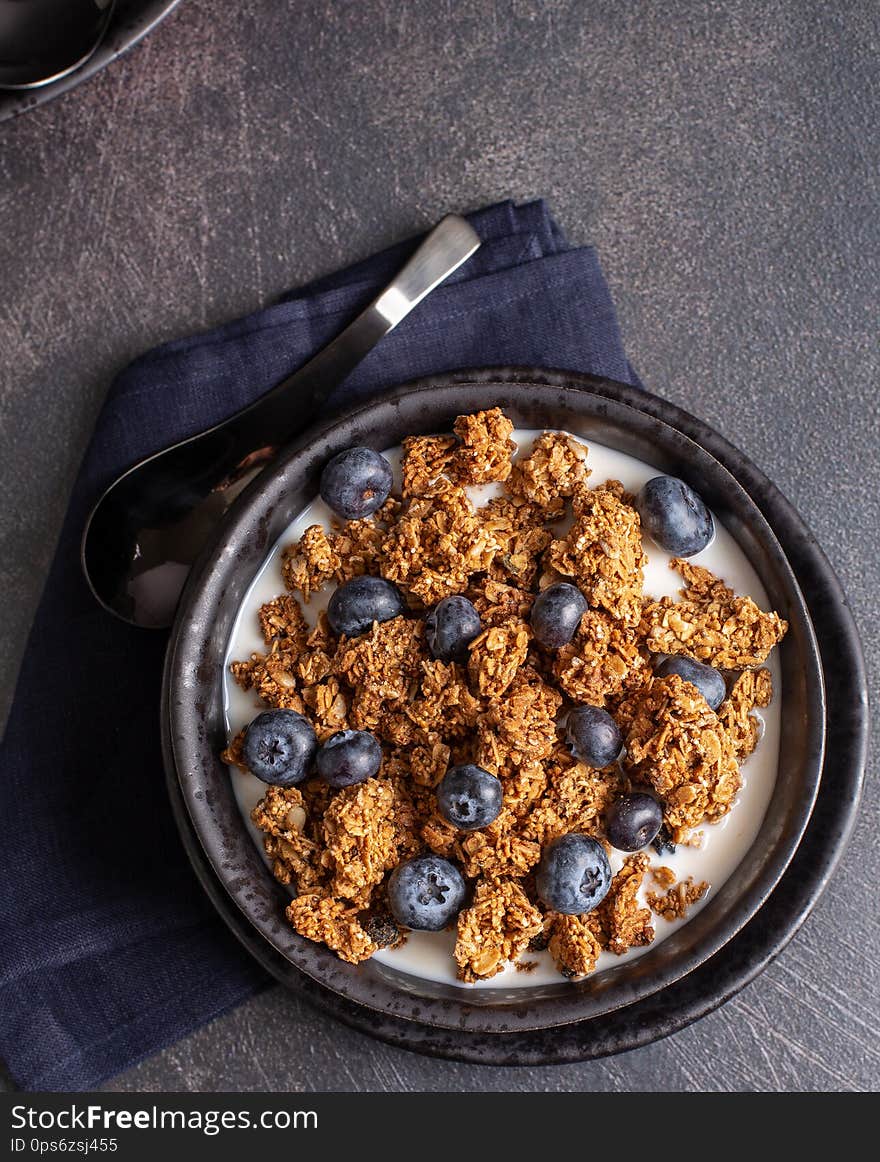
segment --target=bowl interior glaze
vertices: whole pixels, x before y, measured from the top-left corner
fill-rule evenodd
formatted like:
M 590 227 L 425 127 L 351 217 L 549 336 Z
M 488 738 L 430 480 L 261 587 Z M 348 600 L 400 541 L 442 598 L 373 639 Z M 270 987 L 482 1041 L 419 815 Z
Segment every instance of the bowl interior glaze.
M 706 451 L 662 418 L 668 405 L 658 398 L 606 380 L 521 369 L 515 372 L 458 373 L 403 386 L 309 430 L 241 495 L 189 579 L 170 640 L 163 697 L 163 722 L 184 801 L 204 851 L 232 900 L 262 936 L 290 962 L 324 986 L 353 1001 L 395 1016 L 452 1029 L 505 1033 L 580 1021 L 641 1000 L 687 974 L 729 941 L 756 912 L 777 883 L 800 841 L 817 794 L 823 755 L 825 712 L 822 674 L 812 625 L 794 575 L 768 524 L 736 479 Z M 646 953 L 579 982 L 475 991 L 425 980 L 371 961 L 354 967 L 292 931 L 283 914 L 289 895 L 271 876 L 244 825 L 220 753 L 225 745 L 222 664 L 235 617 L 249 586 L 276 540 L 316 492 L 321 467 L 336 451 L 357 444 L 388 448 L 407 435 L 448 431 L 457 415 L 498 404 L 519 427 L 561 429 L 623 451 L 687 481 L 698 489 L 746 554 L 763 582 L 773 606 L 791 625 L 779 649 L 783 696 L 779 771 L 773 795 L 757 838 L 734 873 L 691 920 Z

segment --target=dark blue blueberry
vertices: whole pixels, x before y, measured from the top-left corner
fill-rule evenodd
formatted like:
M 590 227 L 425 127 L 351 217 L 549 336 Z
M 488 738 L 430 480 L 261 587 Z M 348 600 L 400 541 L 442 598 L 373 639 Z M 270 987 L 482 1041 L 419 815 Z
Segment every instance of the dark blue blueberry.
M 577 833 L 569 833 L 551 842 L 544 850 L 536 874 L 536 887 L 538 895 L 545 905 L 554 910 L 565 914 L 578 915 L 591 911 L 601 903 L 610 888 L 612 876 L 609 861 L 602 845 L 591 837 Z
M 328 622 L 334 633 L 351 637 L 360 635 L 370 629 L 374 622 L 384 622 L 404 613 L 405 605 L 399 590 L 391 583 L 379 577 L 361 576 L 352 579 L 339 586 L 330 597 L 327 612 Z
M 463 830 L 474 830 L 488 826 L 496 819 L 501 809 L 503 795 L 501 781 L 485 769 L 471 764 L 463 764 L 449 769 L 437 789 L 438 808 L 443 817 L 456 828 Z
M 565 737 L 572 755 L 581 762 L 596 768 L 602 768 L 616 761 L 622 749 L 622 738 L 620 730 L 611 715 L 602 708 L 591 706 L 578 706 L 569 712 L 565 726 Z
M 658 834 L 663 823 L 663 812 L 657 800 L 651 795 L 640 792 L 622 795 L 610 807 L 606 821 L 606 831 L 609 842 L 617 849 L 628 852 L 637 851 L 651 843 Z
M 463 878 L 458 869 L 447 860 L 434 854 L 426 854 L 404 862 L 393 871 L 388 881 L 388 898 L 391 911 L 398 923 L 412 930 L 438 931 L 448 926 L 458 914 L 464 902 L 466 890 Z
M 427 615 L 425 621 L 427 643 L 432 656 L 444 662 L 467 662 L 469 644 L 480 634 L 482 628 L 479 615 L 473 604 L 465 596 L 451 596 L 441 600 Z
M 713 517 L 699 496 L 684 482 L 674 477 L 658 476 L 648 481 L 638 495 L 637 506 L 643 528 L 658 546 L 678 556 L 689 557 L 701 552 L 712 540 L 715 532 Z
M 303 715 L 288 709 L 276 709 L 261 713 L 251 722 L 246 731 L 242 749 L 243 758 L 249 770 L 265 783 L 280 786 L 291 786 L 301 783 L 310 772 L 318 745 L 313 727 Z
M 384 503 L 390 492 L 393 480 L 392 468 L 387 459 L 368 447 L 354 447 L 339 453 L 328 462 L 321 475 L 319 492 L 322 498 L 336 514 L 346 519 L 362 519 L 372 514 Z
M 711 709 L 717 710 L 726 697 L 726 683 L 721 673 L 709 665 L 681 655 L 675 655 L 665 659 L 658 664 L 655 671 L 659 677 L 666 677 L 675 674 L 696 687 L 703 696 Z
M 326 741 L 317 753 L 316 766 L 318 774 L 333 788 L 342 788 L 366 781 L 378 772 L 382 759 L 381 745 L 370 732 L 354 730 L 338 731 Z
M 549 586 L 537 595 L 532 608 L 530 621 L 533 634 L 539 643 L 548 648 L 559 648 L 569 643 L 577 630 L 582 616 L 587 608 L 587 602 L 578 588 L 571 584 L 563 582 Z

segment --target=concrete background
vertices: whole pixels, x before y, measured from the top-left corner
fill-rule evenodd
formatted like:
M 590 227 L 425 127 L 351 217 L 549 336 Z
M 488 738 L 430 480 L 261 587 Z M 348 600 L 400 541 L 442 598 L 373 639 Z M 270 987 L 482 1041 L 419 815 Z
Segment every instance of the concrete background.
M 155 343 L 254 309 L 284 289 L 430 224 L 445 212 L 508 197 L 546 196 L 572 240 L 597 244 L 616 301 L 630 358 L 650 387 L 706 419 L 753 458 L 801 510 L 838 569 L 859 620 L 874 682 L 877 674 L 880 499 L 877 335 L 880 9 L 873 1 L 748 3 L 423 0 L 304 3 L 300 0 L 185 1 L 143 44 L 81 88 L 0 128 L 0 643 L 0 712 L 5 709 L 76 467 L 109 381 L 129 359 Z M 880 936 L 876 919 L 879 787 L 873 762 L 861 819 L 839 873 L 799 936 L 758 980 L 719 1011 L 664 1042 L 605 1061 L 524 1071 L 443 1063 L 379 1045 L 309 1010 L 296 996 L 274 989 L 107 1085 L 112 1090 L 408 1090 L 877 1089 L 880 1078 Z

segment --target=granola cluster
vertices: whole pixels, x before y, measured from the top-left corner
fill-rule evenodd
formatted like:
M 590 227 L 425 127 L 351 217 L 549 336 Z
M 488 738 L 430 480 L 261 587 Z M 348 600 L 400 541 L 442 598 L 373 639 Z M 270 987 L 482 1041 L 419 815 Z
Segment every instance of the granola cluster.
M 685 583 L 680 601 L 643 595 L 644 552 L 638 512 L 618 481 L 590 485 L 587 448 L 568 435 L 546 431 L 515 464 L 511 422 L 497 408 L 457 419 L 452 436 L 415 436 L 404 441 L 401 491 L 370 518 L 310 528 L 282 556 L 283 593 L 258 611 L 265 650 L 231 666 L 235 681 L 269 707 L 294 709 L 308 717 L 322 742 L 341 729 L 369 730 L 381 744 L 384 759 L 377 777 L 335 792 L 315 777 L 298 787 L 269 787 L 253 813 L 276 877 L 295 893 L 286 913 L 295 930 L 355 964 L 406 938 L 389 914 L 385 892 L 388 875 L 400 862 L 428 849 L 455 862 L 469 882 L 469 901 L 459 915 L 454 956 L 462 981 L 486 980 L 531 951 L 547 948 L 565 977 L 592 973 L 603 950 L 619 955 L 654 940 L 654 916 L 679 920 L 709 886 L 683 881 L 642 852 L 626 857 L 600 907 L 583 916 L 556 915 L 536 897 L 533 874 L 546 843 L 573 830 L 604 840 L 604 814 L 617 795 L 639 788 L 651 789 L 664 808 L 664 842 L 693 842 L 695 829 L 729 812 L 741 785 L 739 766 L 759 741 L 754 711 L 772 699 L 771 674 L 760 666 L 787 629 L 784 622 L 686 559 L 671 562 Z M 310 629 L 302 608 L 318 590 L 366 573 L 395 582 L 410 611 L 351 639 L 334 635 L 322 613 Z M 450 764 L 474 762 L 503 781 L 503 808 L 494 822 L 479 831 L 458 831 L 439 814 L 434 791 Z M 626 741 L 621 762 L 599 771 L 576 761 L 561 742 L 559 724 L 570 706 L 601 705 L 615 717 Z M 464 664 L 433 660 L 425 642 L 424 614 L 438 599 L 463 593 L 475 604 L 483 627 Z M 536 592 L 563 578 L 577 585 L 590 605 L 570 645 L 552 652 L 532 637 L 528 616 Z M 716 713 L 693 686 L 677 676 L 656 678 L 652 664 L 657 655 L 680 653 L 729 672 L 727 697 Z M 498 494 L 477 507 L 467 488 L 492 482 L 502 485 Z M 223 757 L 245 769 L 239 735 Z

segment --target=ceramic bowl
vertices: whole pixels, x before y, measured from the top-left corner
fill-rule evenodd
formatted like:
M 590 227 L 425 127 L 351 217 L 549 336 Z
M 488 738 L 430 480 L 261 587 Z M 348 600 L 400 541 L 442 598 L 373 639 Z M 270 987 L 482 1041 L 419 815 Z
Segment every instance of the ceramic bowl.
M 428 1026 L 483 1033 L 509 1033 L 579 1022 L 636 1003 L 687 975 L 726 945 L 765 903 L 793 856 L 810 817 L 821 775 L 825 727 L 825 706 L 822 670 L 812 624 L 790 564 L 756 503 L 731 473 L 675 424 L 682 414 L 658 397 L 606 380 L 522 368 L 432 378 L 396 389 L 318 425 L 296 440 L 239 498 L 189 578 L 169 644 L 162 704 L 167 760 L 205 855 L 234 905 L 277 953 L 325 988 L 358 1005 Z M 791 625 L 778 650 L 782 676 L 782 725 L 778 778 L 759 834 L 734 873 L 694 917 L 646 953 L 580 981 L 482 991 L 428 981 L 371 960 L 354 967 L 294 932 L 283 915 L 289 895 L 273 878 L 243 823 L 232 789 L 229 770 L 218 757 L 226 742 L 223 706 L 223 663 L 235 616 L 257 571 L 293 518 L 315 496 L 321 467 L 337 451 L 356 444 L 389 447 L 407 435 L 449 431 L 455 416 L 498 404 L 518 427 L 561 429 L 627 453 L 694 485 L 751 561 L 776 609 Z M 743 456 L 741 478 L 749 479 L 749 463 Z

